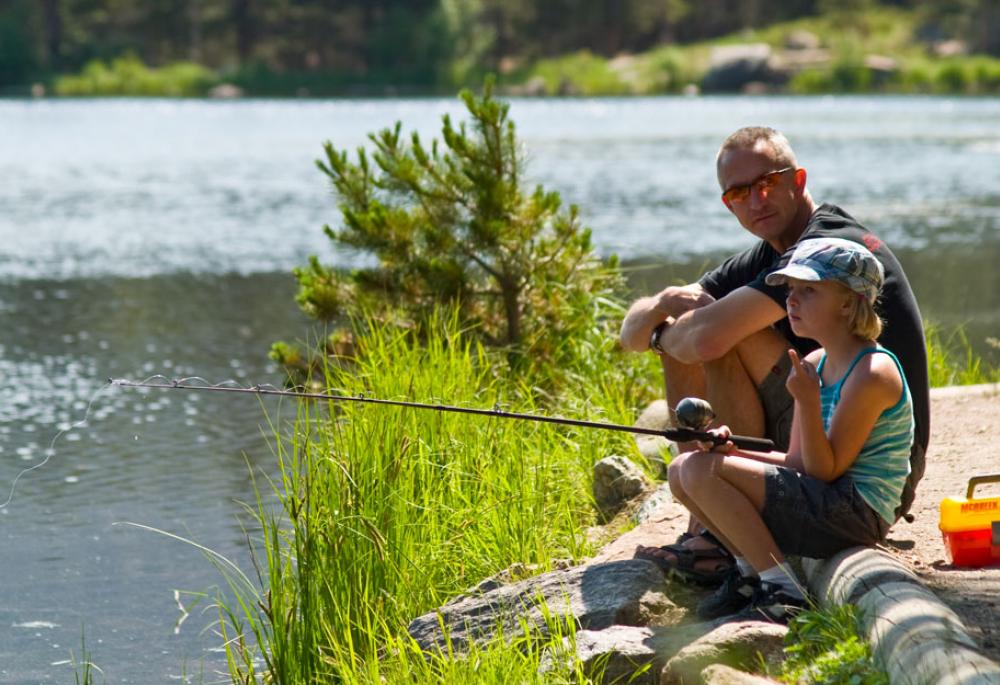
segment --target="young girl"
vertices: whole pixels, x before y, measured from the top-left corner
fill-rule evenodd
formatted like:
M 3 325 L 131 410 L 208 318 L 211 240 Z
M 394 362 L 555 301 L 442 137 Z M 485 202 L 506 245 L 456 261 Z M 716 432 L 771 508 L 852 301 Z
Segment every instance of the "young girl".
M 908 473 L 913 421 L 910 395 L 897 357 L 874 342 L 883 326 L 873 308 L 885 275 L 880 261 L 862 245 L 847 240 L 827 238 L 802 241 L 795 249 L 787 266 L 766 276 L 767 284 L 788 286 L 786 306 L 792 330 L 799 336 L 815 339 L 822 347 L 802 359 L 791 349 L 792 370 L 786 385 L 795 402 L 789 453 L 736 451 L 731 442 L 685 454 L 672 461 L 668 473 L 672 493 L 736 555 L 737 567 L 721 588 L 698 606 L 698 614 L 708 619 L 744 610 L 733 618 L 785 622 L 806 603 L 784 553 L 824 559 L 847 547 L 881 542 L 895 519 L 894 511 Z M 717 428 L 718 435 L 728 437 L 728 427 Z

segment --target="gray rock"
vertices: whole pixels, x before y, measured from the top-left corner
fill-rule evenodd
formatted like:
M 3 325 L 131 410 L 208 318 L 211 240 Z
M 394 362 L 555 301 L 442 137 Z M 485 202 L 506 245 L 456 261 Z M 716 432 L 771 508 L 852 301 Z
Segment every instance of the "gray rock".
M 664 483 L 652 491 L 643 501 L 632 517 L 633 522 L 637 525 L 642 524 L 658 516 L 674 503 L 673 497 L 668 484 Z
M 576 655 L 589 677 L 596 678 L 599 673 L 603 676 L 597 682 L 608 683 L 633 683 L 645 685 L 653 685 L 659 682 L 661 671 L 667 659 L 683 645 L 704 632 L 704 624 L 682 627 L 639 627 L 615 625 L 599 631 L 588 630 L 578 631 L 575 637 Z M 545 671 L 552 655 L 546 655 L 541 670 Z
M 769 45 L 761 43 L 721 46 L 713 48 L 710 59 L 710 66 L 701 83 L 703 92 L 740 92 L 750 83 L 757 83 L 769 85 L 780 85 L 786 80 L 787 76 L 772 66 L 772 52 Z
M 641 494 L 651 486 L 644 473 L 633 463 L 625 457 L 613 455 L 597 462 L 594 467 L 592 489 L 596 504 L 603 517 L 610 519 L 629 501 Z
M 244 91 L 239 87 L 233 84 L 223 83 L 211 88 L 208 94 L 210 98 L 217 99 L 235 99 L 243 97 Z
M 725 623 L 683 648 L 666 663 L 661 681 L 663 685 L 677 685 L 702 682 L 701 671 L 712 664 L 723 664 L 739 669 L 753 668 L 759 664 L 758 654 L 762 654 L 768 664 L 779 664 L 783 657 L 783 641 L 788 627 L 757 621 Z
M 528 96 L 539 97 L 547 95 L 548 91 L 546 82 L 544 78 L 540 76 L 534 76 L 525 83 L 523 87 L 523 95 Z
M 635 439 L 638 450 L 647 461 L 658 466 L 660 478 L 665 478 L 668 464 L 671 458 L 679 453 L 676 443 L 662 436 L 636 434 Z M 635 423 L 636 427 L 664 430 L 673 425 L 671 413 L 669 406 L 665 400 L 656 400 L 648 405 L 639 416 Z
M 541 635 L 548 634 L 542 605 L 553 619 L 572 619 L 581 629 L 601 629 L 613 625 L 647 625 L 678 608 L 663 594 L 664 576 L 653 563 L 635 559 L 581 566 L 555 571 L 476 594 L 460 596 L 438 609 L 413 620 L 408 627 L 409 633 L 424 650 L 445 649 L 447 642 L 442 626 L 446 630 L 455 651 L 464 651 L 470 642 L 484 642 L 492 639 L 500 627 L 508 639 L 525 633 L 522 622 L 539 629 Z
M 724 665 L 719 664 L 705 667 L 700 675 L 701 681 L 706 685 L 776 685 L 777 681 L 748 673 Z
M 815 34 L 806 30 L 794 30 L 786 37 L 785 44 L 785 48 L 789 50 L 814 50 L 820 48 L 821 44 L 820 38 Z

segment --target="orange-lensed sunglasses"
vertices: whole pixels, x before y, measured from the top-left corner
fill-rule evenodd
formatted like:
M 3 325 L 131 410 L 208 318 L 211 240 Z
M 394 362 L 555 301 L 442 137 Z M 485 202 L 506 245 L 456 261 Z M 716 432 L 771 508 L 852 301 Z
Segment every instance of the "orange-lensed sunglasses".
M 735 203 L 742 203 L 747 200 L 752 190 L 755 189 L 759 192 L 765 193 L 775 187 L 779 181 L 782 174 L 795 169 L 795 167 L 790 166 L 775 171 L 764 174 L 751 182 L 743 185 L 733 186 L 722 193 L 722 200 L 728 204 Z

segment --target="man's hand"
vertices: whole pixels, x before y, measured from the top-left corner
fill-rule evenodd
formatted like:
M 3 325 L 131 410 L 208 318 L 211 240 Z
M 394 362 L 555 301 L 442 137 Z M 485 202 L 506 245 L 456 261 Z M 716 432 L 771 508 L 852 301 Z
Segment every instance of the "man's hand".
M 820 400 L 820 381 L 816 368 L 809 361 L 801 359 L 795 349 L 789 349 L 788 353 L 792 363 L 792 367 L 786 382 L 786 387 L 793 398 L 803 406 L 819 406 Z
M 630 308 L 623 321 L 620 334 L 620 340 L 623 348 L 628 351 L 642 352 L 647 350 L 653 328 L 670 317 L 675 318 L 688 311 L 705 306 L 715 301 L 713 297 L 706 292 L 697 284 L 667 288 L 656 295 L 639 299 Z

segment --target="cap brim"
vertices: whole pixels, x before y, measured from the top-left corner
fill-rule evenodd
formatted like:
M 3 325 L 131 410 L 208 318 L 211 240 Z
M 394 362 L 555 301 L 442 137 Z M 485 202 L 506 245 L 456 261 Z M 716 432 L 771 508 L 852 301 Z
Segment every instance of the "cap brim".
M 820 274 L 815 270 L 807 266 L 799 264 L 792 264 L 769 274 L 765 278 L 765 282 L 769 285 L 775 286 L 785 284 L 788 278 L 792 278 L 807 281 L 818 281 L 822 280 Z

